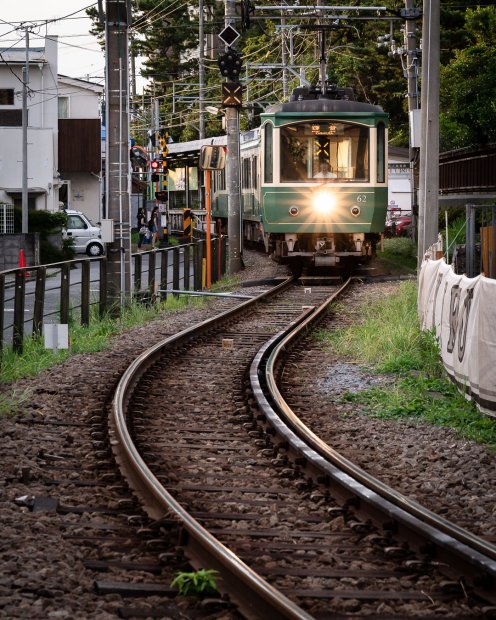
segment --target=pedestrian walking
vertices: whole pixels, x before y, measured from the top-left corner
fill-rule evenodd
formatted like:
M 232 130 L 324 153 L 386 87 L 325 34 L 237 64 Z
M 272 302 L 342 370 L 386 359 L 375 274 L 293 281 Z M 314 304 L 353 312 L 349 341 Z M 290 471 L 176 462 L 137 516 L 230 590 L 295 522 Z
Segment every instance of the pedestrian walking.
M 139 252 L 140 251 L 148 229 L 147 228 L 146 214 L 144 208 L 140 207 L 137 214 L 137 225 L 139 236 L 138 243 L 137 247 Z
M 152 249 L 155 249 L 156 244 L 158 240 L 158 231 L 159 221 L 158 223 L 159 210 L 158 206 L 154 206 L 152 212 L 151 217 L 148 223 L 148 227 L 152 235 L 151 240 Z

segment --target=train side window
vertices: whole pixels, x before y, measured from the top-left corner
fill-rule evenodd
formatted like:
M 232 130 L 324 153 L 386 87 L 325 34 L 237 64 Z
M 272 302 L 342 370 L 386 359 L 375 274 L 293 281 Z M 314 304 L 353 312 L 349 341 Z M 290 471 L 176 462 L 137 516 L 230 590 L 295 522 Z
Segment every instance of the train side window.
M 377 182 L 381 183 L 385 183 L 385 127 L 384 123 L 379 123 L 377 127 Z
M 254 189 L 258 189 L 257 165 L 258 161 L 256 160 L 258 159 L 255 155 L 252 160 L 252 188 Z
M 265 129 L 264 131 L 265 135 L 264 146 L 264 179 L 266 183 L 273 183 L 273 126 L 270 122 L 265 125 Z
M 226 182 L 225 169 L 223 169 L 218 171 L 218 184 L 217 189 L 218 191 L 222 191 L 226 189 Z
M 242 161 L 242 189 L 250 189 L 251 185 L 251 162 L 250 158 L 243 158 Z

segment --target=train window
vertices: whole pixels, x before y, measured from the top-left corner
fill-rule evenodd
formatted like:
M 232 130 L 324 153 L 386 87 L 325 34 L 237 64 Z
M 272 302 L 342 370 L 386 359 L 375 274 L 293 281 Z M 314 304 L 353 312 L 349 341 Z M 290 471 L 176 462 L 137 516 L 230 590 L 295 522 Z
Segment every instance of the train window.
M 264 178 L 266 183 L 273 183 L 273 126 L 270 122 L 265 125 L 265 129 L 264 131 L 265 135 L 264 146 Z
M 257 190 L 258 186 L 257 167 L 258 159 L 255 155 L 252 159 L 252 188 Z
M 251 158 L 243 158 L 242 161 L 242 189 L 251 189 Z
M 382 183 L 386 182 L 385 181 L 385 127 L 384 123 L 379 123 L 377 127 L 377 182 Z
M 321 182 L 322 178 L 333 179 L 345 181 L 369 181 L 369 128 L 341 122 L 325 121 L 319 120 L 293 124 L 282 127 L 280 131 L 281 142 L 280 147 L 281 158 L 280 167 L 280 178 L 282 182 Z
M 217 182 L 217 191 L 224 191 L 226 188 L 226 182 L 225 169 L 223 169 L 218 171 Z

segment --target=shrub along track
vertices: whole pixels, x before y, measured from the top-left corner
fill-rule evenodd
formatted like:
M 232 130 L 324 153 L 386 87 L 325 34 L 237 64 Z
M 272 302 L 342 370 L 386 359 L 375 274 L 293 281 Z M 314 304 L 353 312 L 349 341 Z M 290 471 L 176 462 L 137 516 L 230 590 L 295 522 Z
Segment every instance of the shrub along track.
M 219 568 L 216 557 L 198 549 L 194 531 L 202 526 L 236 554 L 259 575 L 264 576 L 281 593 L 309 612 L 311 617 L 328 618 L 347 613 L 383 617 L 386 611 L 391 617 L 448 615 L 481 616 L 483 603 L 466 591 L 462 585 L 448 581 L 433 563 L 415 555 L 402 540 L 395 540 L 394 525 L 384 531 L 363 520 L 355 513 L 356 502 L 338 503 L 324 475 L 319 482 L 308 476 L 303 458 L 290 459 L 286 444 L 276 437 L 273 429 L 264 425 L 265 415 L 259 412 L 247 382 L 247 369 L 261 345 L 301 313 L 301 307 L 317 303 L 330 289 L 314 286 L 294 288 L 224 326 L 217 326 L 197 339 L 181 338 L 137 361 L 126 378 L 130 387 L 120 387 L 115 405 L 126 403 L 126 417 L 136 446 L 145 464 L 154 474 L 146 500 L 148 511 L 160 521 L 165 513 L 158 500 L 170 493 L 171 511 L 185 519 L 185 543 L 198 567 Z M 247 593 L 224 573 L 224 588 L 246 603 Z M 278 617 L 306 617 L 302 611 L 295 610 L 283 600 Z M 114 448 L 124 468 L 129 460 L 114 441 Z M 253 603 L 252 617 L 277 617 L 262 615 L 258 603 Z M 130 444 L 119 420 L 114 430 Z M 136 476 L 131 483 L 141 494 L 141 482 Z

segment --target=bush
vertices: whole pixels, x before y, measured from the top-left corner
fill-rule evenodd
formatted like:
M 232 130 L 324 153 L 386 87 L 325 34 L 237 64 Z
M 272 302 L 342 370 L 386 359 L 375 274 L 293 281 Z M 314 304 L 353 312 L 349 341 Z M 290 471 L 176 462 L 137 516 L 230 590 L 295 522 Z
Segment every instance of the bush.
M 67 216 L 65 211 L 60 211 L 54 212 L 39 210 L 29 210 L 28 215 L 28 228 L 29 232 L 38 232 L 40 236 L 40 260 L 42 264 L 68 260 L 74 258 L 74 252 L 71 241 L 64 240 L 62 250 L 54 246 L 49 240 L 49 236 L 55 234 L 60 234 L 62 230 L 67 224 Z M 18 234 L 22 229 L 22 210 L 19 208 L 14 208 L 14 229 Z

